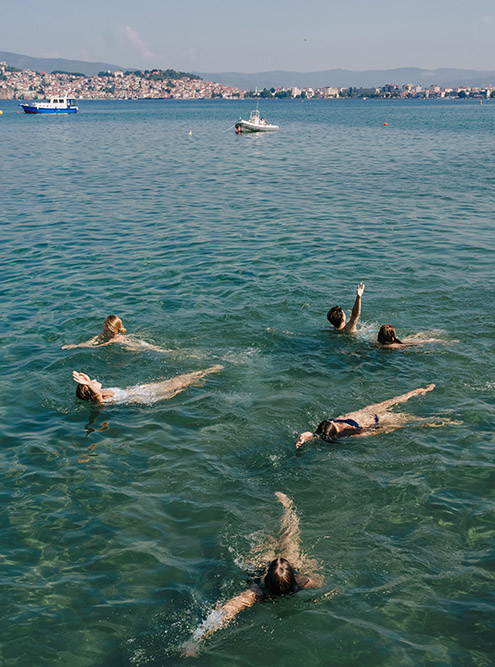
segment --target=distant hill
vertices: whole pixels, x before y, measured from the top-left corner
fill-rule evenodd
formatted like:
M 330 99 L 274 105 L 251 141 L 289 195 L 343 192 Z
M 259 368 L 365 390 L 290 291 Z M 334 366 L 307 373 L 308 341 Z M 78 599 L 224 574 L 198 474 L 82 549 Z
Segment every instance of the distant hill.
M 24 55 L 0 51 L 0 61 L 6 61 L 8 65 L 21 69 L 28 69 L 41 72 L 51 72 L 55 70 L 81 73 L 87 76 L 95 76 L 101 71 L 105 71 L 109 70 L 114 71 L 128 69 L 113 64 L 98 62 L 90 62 L 58 58 L 36 58 Z
M 378 87 L 388 84 L 396 84 L 401 85 L 407 83 L 424 87 L 435 84 L 445 87 L 495 85 L 495 71 L 464 70 L 452 68 L 429 70 L 417 68 L 398 68 L 396 69 L 359 71 L 336 69 L 312 72 L 271 71 L 255 73 L 224 72 L 218 73 L 194 72 L 205 80 L 249 90 L 277 87 L 319 88 L 328 86 L 337 87 Z M 83 73 L 87 76 L 97 75 L 100 71 L 131 70 L 139 69 L 100 62 L 90 62 L 58 58 L 36 58 L 24 55 L 0 51 L 0 61 L 6 61 L 8 65 L 23 69 L 45 72 L 58 71 Z
M 197 72 L 204 79 L 249 90 L 277 87 L 319 88 L 328 86 L 337 87 L 379 87 L 390 83 L 401 85 L 407 83 L 427 87 L 432 84 L 439 85 L 443 87 L 495 85 L 495 71 L 464 70 L 449 68 L 430 70 L 415 68 L 396 68 L 398 69 L 359 71 L 337 69 L 314 72 L 271 71 L 256 73 L 245 73 L 231 72 L 215 73 Z

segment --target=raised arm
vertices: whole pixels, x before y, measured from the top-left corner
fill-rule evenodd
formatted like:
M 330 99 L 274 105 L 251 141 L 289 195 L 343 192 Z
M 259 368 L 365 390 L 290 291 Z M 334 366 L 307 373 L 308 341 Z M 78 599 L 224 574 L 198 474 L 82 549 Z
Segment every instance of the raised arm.
M 284 512 L 281 520 L 280 537 L 280 549 L 281 553 L 296 569 L 300 569 L 301 565 L 300 560 L 300 538 L 299 519 L 296 513 L 296 509 L 292 501 L 282 492 L 275 492 L 275 495 L 284 508 Z
M 425 394 L 435 388 L 435 384 L 431 384 L 423 388 L 419 388 L 406 393 L 384 401 L 370 405 L 358 411 L 348 413 L 339 417 L 340 418 L 350 418 L 355 419 L 358 423 L 362 423 L 362 418 L 368 415 L 378 415 L 382 414 L 395 405 L 407 402 L 412 397 Z
M 300 588 L 320 588 L 323 584 L 325 578 L 317 572 L 318 566 L 316 560 L 301 554 L 300 547 L 300 536 L 299 519 L 297 515 L 295 506 L 291 500 L 282 492 L 275 492 L 275 495 L 284 508 L 284 513 L 281 520 L 280 550 L 282 555 L 290 562 L 293 567 L 302 573 L 296 575 L 296 580 Z
M 355 331 L 361 312 L 361 298 L 363 294 L 365 287 L 364 283 L 361 282 L 357 287 L 356 292 L 356 297 L 349 322 L 344 326 L 344 331 L 351 332 Z
M 419 388 L 406 393 L 384 401 L 368 406 L 365 410 L 379 413 L 384 411 L 395 405 L 407 402 L 411 398 L 419 395 L 423 395 L 435 388 L 435 384 L 431 384 L 423 388 Z
M 238 613 L 254 604 L 258 596 L 254 590 L 247 590 L 236 596 L 224 604 L 213 610 L 194 632 L 190 640 L 183 644 L 181 656 L 186 657 L 192 657 L 197 655 L 201 642 L 218 630 L 224 627 L 234 619 Z

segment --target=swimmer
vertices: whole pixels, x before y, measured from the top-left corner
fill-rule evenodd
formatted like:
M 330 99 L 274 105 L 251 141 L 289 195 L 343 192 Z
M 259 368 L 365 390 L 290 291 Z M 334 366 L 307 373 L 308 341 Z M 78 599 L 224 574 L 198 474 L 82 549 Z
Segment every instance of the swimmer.
M 381 326 L 378 334 L 377 341 L 381 344 L 385 346 L 394 347 L 398 347 L 406 344 L 397 338 L 395 328 L 389 324 L 385 324 Z
M 411 421 L 422 421 L 421 418 L 404 413 L 392 413 L 388 410 L 395 405 L 406 402 L 412 397 L 425 394 L 434 389 L 435 385 L 431 384 L 424 388 L 419 388 L 380 403 L 373 404 L 360 410 L 343 415 L 335 419 L 328 419 L 320 423 L 314 433 L 308 431 L 299 435 L 296 444 L 296 448 L 300 448 L 305 442 L 318 437 L 323 440 L 331 442 L 340 438 L 365 436 L 391 432 Z
M 361 282 L 357 287 L 356 292 L 356 299 L 352 311 L 350 320 L 346 324 L 346 316 L 343 310 L 340 306 L 335 306 L 328 311 L 327 318 L 330 323 L 334 328 L 336 330 L 348 332 L 355 332 L 361 311 L 361 300 L 365 287 L 364 283 Z
M 133 340 L 130 336 L 126 336 L 126 330 L 123 325 L 122 321 L 117 315 L 109 315 L 106 319 L 103 325 L 103 332 L 87 341 L 77 344 L 62 345 L 62 349 L 72 349 L 84 347 L 100 347 L 115 343 L 124 344 L 128 349 L 135 350 L 146 349 L 159 352 L 169 352 L 172 350 L 166 350 L 143 341 L 139 340 Z
M 76 395 L 79 399 L 91 402 L 97 405 L 103 405 L 119 403 L 143 403 L 148 404 L 171 398 L 191 385 L 196 384 L 207 375 L 223 370 L 223 365 L 216 365 L 207 369 L 177 376 L 165 381 L 132 386 L 125 389 L 115 388 L 103 388 L 101 383 L 95 379 L 91 380 L 87 374 L 73 371 L 73 380 L 77 382 Z
M 305 566 L 314 567 L 314 561 L 309 561 L 305 559 L 300 550 L 300 540 L 299 519 L 292 501 L 281 491 L 274 494 L 285 509 L 281 521 L 279 549 L 280 555 L 272 560 L 265 568 L 265 572 L 259 579 L 254 581 L 250 589 L 243 592 L 223 604 L 216 607 L 196 630 L 191 639 L 183 644 L 182 654 L 185 658 L 197 655 L 199 648 L 199 643 L 219 629 L 223 628 L 235 618 L 239 612 L 254 605 L 256 601 L 292 594 L 306 588 L 320 588 L 323 584 L 323 576 L 309 571 L 310 576 L 300 574 L 300 570 L 305 570 Z
M 389 324 L 383 324 L 380 329 L 377 338 L 377 342 L 390 349 L 395 349 L 419 345 L 426 343 L 437 342 L 439 339 L 429 338 L 422 338 L 424 334 L 420 333 L 416 334 L 414 337 L 408 338 L 403 341 L 397 338 L 395 328 Z

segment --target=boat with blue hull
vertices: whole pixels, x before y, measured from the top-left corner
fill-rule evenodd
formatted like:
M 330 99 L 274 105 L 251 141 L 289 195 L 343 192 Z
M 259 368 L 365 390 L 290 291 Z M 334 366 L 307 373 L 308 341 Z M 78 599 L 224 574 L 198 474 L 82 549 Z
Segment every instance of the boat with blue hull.
M 33 102 L 20 105 L 26 114 L 65 114 L 78 112 L 78 107 L 75 103 L 75 101 L 66 97 L 62 97 L 53 97 L 47 100 Z

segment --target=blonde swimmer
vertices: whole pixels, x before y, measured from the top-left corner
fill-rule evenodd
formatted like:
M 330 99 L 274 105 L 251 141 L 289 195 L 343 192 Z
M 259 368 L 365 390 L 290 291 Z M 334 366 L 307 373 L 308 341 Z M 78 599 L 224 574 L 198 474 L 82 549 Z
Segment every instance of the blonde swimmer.
M 131 350 L 140 350 L 145 349 L 153 351 L 166 353 L 171 351 L 159 347 L 143 341 L 134 339 L 131 336 L 125 335 L 127 330 L 124 327 L 121 319 L 115 315 L 110 315 L 105 320 L 103 327 L 102 333 L 101 333 L 86 341 L 76 344 L 67 344 L 62 346 L 62 349 L 70 349 L 90 347 L 101 347 L 116 343 L 121 344 Z

